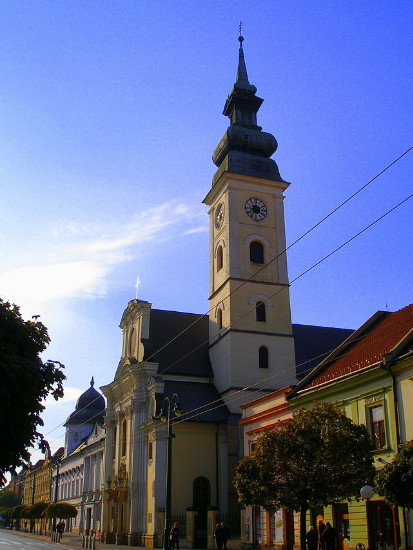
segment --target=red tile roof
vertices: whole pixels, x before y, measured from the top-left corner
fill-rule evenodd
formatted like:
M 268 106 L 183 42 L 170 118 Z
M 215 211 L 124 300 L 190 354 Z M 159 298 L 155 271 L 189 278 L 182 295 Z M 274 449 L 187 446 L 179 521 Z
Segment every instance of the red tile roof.
M 413 303 L 393 313 L 385 312 L 379 312 L 368 321 L 365 328 L 361 327 L 350 339 L 349 343 L 336 356 L 326 360 L 325 365 L 321 364 L 318 371 L 317 367 L 312 377 L 300 390 L 312 388 L 356 372 L 383 360 L 383 356 L 391 352 L 395 347 L 413 328 Z M 404 352 L 412 351 L 413 347 L 411 340 Z

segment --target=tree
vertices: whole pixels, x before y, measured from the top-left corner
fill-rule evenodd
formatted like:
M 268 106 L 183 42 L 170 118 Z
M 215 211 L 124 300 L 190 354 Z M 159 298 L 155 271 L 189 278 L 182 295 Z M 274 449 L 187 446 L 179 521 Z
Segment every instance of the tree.
M 44 363 L 40 357 L 50 341 L 46 328 L 35 316 L 34 320 L 24 321 L 18 307 L 0 299 L 0 433 L 8 435 L 3 437 L 0 449 L 0 486 L 5 483 L 5 472 L 15 473 L 15 469 L 26 464 L 31 456 L 27 449 L 37 443 L 41 449 L 45 450 L 47 443 L 42 434 L 37 431 L 37 427 L 44 425 L 40 415 L 45 408 L 42 402 L 50 393 L 56 400 L 63 396 L 63 383 L 65 376 L 62 371 L 63 366 L 58 362 L 49 360 Z
M 13 491 L 7 489 L 4 489 L 0 490 L 0 508 L 11 508 L 18 504 L 20 500 L 19 499 L 18 494 Z
M 374 484 L 375 490 L 391 504 L 413 509 L 413 441 L 406 446 L 395 457 L 392 462 L 388 463 L 377 473 Z
M 291 420 L 279 424 L 275 429 L 266 432 L 257 440 L 257 446 L 252 455 L 241 460 L 237 468 L 234 482 L 240 502 L 245 505 L 259 505 L 268 510 L 275 510 L 283 508 L 300 513 L 300 527 L 301 549 L 306 550 L 306 513 L 308 509 L 327 505 L 344 500 L 359 493 L 360 487 L 372 481 L 374 473 L 371 438 L 365 426 L 355 424 L 341 412 L 336 405 L 329 403 L 315 403 L 311 409 L 302 408 L 294 412 Z
M 49 504 L 47 508 L 44 511 L 42 515 L 47 518 L 55 518 L 64 519 L 75 518 L 78 512 L 75 506 L 67 503 L 56 502 L 58 503 L 53 503 Z

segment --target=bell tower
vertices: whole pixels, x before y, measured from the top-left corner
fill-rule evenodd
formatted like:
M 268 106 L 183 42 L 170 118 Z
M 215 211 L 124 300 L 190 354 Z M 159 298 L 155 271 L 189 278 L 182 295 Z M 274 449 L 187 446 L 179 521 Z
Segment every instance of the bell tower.
M 210 226 L 210 253 L 209 344 L 215 384 L 232 412 L 238 412 L 241 404 L 256 398 L 263 393 L 295 383 L 295 359 L 291 320 L 288 275 L 287 270 L 283 194 L 289 184 L 281 178 L 276 162 L 270 158 L 277 148 L 277 140 L 257 125 L 257 113 L 263 101 L 256 94 L 257 88 L 249 83 L 242 44 L 244 39 L 239 36 L 239 57 L 236 81 L 225 104 L 223 113 L 231 123 L 213 153 L 213 161 L 218 168 L 213 178 L 212 187 L 203 202 L 209 206 Z

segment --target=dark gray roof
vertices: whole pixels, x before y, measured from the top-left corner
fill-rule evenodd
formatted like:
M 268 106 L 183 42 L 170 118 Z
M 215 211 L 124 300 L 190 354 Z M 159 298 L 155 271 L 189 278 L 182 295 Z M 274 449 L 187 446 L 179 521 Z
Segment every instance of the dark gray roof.
M 348 337 L 354 332 L 352 329 L 346 329 L 296 324 L 292 324 L 295 345 L 296 365 L 297 376 L 301 378 L 305 376 L 331 352 L 343 342 Z
M 150 320 L 150 338 L 145 343 L 145 358 L 159 363 L 158 373 L 188 375 L 213 379 L 213 373 L 208 352 L 208 334 L 209 320 L 207 316 L 203 315 L 152 309 Z M 295 344 L 297 375 L 301 378 L 309 372 L 352 333 L 353 329 L 347 329 L 297 324 L 292 325 Z M 160 349 L 178 335 L 180 335 L 164 349 Z
M 221 398 L 215 387 L 212 383 L 176 381 L 165 380 L 164 394 L 157 394 L 157 412 L 159 413 L 165 397 L 171 399 L 174 394 L 178 396 L 180 408 L 184 411 L 180 419 L 194 422 L 225 423 L 229 421 L 231 414 Z
M 103 396 L 93 388 L 94 382 L 92 377 L 91 385 L 79 398 L 76 405 L 75 411 L 70 414 L 65 423 L 64 426 L 72 424 L 77 424 L 94 423 L 103 424 L 105 407 L 105 402 Z
M 213 374 L 208 351 L 208 328 L 209 316 L 171 311 L 152 309 L 150 317 L 150 338 L 144 343 L 145 353 L 144 359 L 159 363 L 158 373 L 178 374 L 202 377 L 213 378 Z M 164 349 L 160 349 L 178 335 L 180 335 Z

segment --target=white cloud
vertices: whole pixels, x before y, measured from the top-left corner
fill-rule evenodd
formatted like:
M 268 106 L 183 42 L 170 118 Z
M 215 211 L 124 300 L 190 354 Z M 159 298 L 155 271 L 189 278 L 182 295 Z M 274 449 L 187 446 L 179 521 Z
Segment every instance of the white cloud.
M 10 266 L 0 277 L 0 290 L 3 297 L 17 303 L 30 303 L 34 309 L 36 304 L 49 302 L 56 299 L 77 297 L 104 296 L 107 291 L 106 278 L 115 267 L 131 259 L 136 255 L 139 244 L 156 239 L 158 242 L 167 241 L 179 232 L 185 236 L 206 229 L 200 226 L 200 220 L 205 214 L 200 208 L 195 210 L 184 203 L 177 201 L 173 201 L 141 212 L 128 221 L 122 220 L 116 225 L 102 227 L 78 224 L 74 221 L 51 229 L 49 242 L 42 242 L 42 250 L 33 261 L 31 265 Z M 22 253 L 20 257 L 30 257 Z
M 72 402 L 76 402 L 80 396 L 85 391 L 77 388 L 64 386 L 64 396 L 56 401 L 50 394 L 46 399 L 42 401 L 42 405 L 47 407 L 64 404 Z

